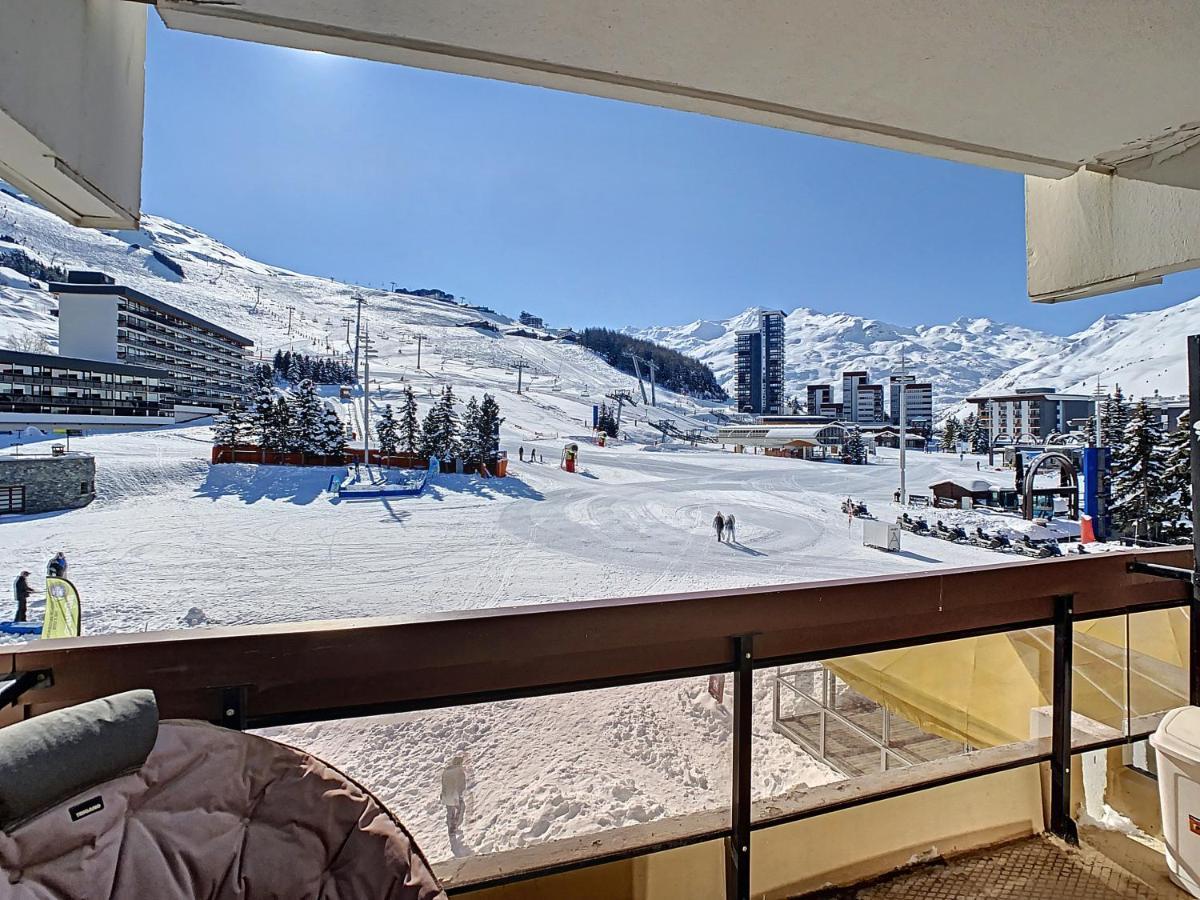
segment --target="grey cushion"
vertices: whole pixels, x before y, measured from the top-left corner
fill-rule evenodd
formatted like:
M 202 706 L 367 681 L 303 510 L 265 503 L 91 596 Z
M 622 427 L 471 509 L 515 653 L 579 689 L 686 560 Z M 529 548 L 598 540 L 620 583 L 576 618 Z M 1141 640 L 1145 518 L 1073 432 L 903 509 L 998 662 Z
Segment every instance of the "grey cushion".
M 35 814 L 94 785 L 141 767 L 154 745 L 158 729 L 158 714 L 154 694 L 150 691 L 139 689 L 41 715 L 0 729 L 0 829 L 6 831 Z

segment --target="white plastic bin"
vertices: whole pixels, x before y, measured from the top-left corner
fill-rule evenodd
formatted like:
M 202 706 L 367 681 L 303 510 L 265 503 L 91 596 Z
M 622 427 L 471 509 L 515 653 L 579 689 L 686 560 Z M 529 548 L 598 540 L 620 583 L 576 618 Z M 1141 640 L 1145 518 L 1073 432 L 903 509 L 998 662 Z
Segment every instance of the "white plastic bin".
M 1149 741 L 1157 753 L 1157 767 L 1167 865 L 1171 879 L 1194 897 L 1200 898 L 1200 707 L 1187 706 L 1168 712 Z

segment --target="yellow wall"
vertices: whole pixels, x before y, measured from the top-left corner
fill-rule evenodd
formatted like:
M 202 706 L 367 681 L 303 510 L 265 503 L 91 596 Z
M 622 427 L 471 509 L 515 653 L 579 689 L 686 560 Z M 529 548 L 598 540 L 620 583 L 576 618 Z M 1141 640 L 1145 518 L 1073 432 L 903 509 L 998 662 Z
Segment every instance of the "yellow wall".
M 1030 766 L 861 806 L 754 833 L 752 845 L 752 890 L 756 899 L 777 900 L 829 884 L 846 884 L 885 873 L 923 856 L 950 855 L 1043 831 L 1041 783 L 1037 766 Z M 474 900 L 549 900 L 556 897 L 583 900 L 724 900 L 724 848 L 722 842 L 710 842 L 504 888 L 468 895 Z

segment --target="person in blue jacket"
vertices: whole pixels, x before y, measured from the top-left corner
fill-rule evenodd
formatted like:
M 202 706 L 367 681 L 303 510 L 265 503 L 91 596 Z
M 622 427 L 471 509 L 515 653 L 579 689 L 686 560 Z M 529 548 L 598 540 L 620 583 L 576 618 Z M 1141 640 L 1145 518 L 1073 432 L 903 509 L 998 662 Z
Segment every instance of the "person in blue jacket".
M 62 551 L 59 551 L 51 560 L 47 566 L 46 575 L 52 577 L 65 577 L 67 570 L 67 562 Z

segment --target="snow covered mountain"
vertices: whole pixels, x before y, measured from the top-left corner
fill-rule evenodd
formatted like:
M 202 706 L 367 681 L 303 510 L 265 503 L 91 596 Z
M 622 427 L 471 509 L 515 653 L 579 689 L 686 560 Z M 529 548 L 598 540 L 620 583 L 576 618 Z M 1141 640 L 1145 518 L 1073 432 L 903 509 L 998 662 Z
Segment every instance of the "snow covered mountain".
M 906 327 L 844 313 L 824 313 L 803 306 L 791 312 L 786 319 L 787 392 L 803 400 L 805 384 L 831 383 L 838 387 L 843 369 L 867 369 L 875 382 L 882 382 L 899 367 L 901 353 L 905 353 L 910 371 L 933 384 L 935 407 L 942 408 L 1019 367 L 1059 357 L 1072 340 L 1018 326 L 998 323 L 986 318 L 961 318 L 947 324 Z M 753 307 L 725 321 L 700 320 L 683 326 L 625 330 L 631 334 L 653 340 L 707 362 L 725 388 L 733 393 L 734 332 L 757 325 L 758 307 Z
M 1186 335 L 1200 333 L 1200 297 L 1162 310 L 1102 317 L 1086 329 L 1068 337 L 1061 352 L 1032 360 L 1017 366 L 983 385 L 983 391 L 991 392 L 1010 389 L 1015 386 L 1049 386 L 1064 390 L 1091 393 L 1098 379 L 1109 391 L 1118 384 L 1128 396 L 1138 397 L 1159 393 L 1165 396 L 1186 394 Z

